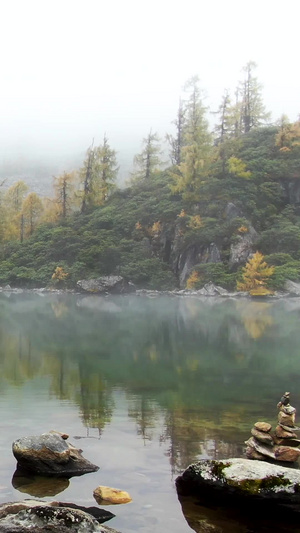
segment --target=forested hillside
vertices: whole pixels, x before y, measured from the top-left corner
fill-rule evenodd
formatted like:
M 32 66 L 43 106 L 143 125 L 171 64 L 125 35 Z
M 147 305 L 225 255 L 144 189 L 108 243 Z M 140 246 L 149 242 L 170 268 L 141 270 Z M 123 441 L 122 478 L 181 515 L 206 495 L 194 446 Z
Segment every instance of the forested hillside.
M 260 86 L 254 74 L 255 65 L 249 62 L 244 70 L 244 76 L 233 99 L 225 92 L 216 117 L 217 122 L 214 132 L 210 130 L 208 116 L 197 77 L 189 80 L 174 123 L 173 133 L 165 136 L 170 148 L 169 164 L 162 153 L 160 140 L 155 132 L 150 131 L 143 141 L 141 152 L 136 156 L 133 172 L 125 189 L 117 189 L 118 161 L 106 135 L 101 145 L 89 147 L 81 169 L 55 178 L 53 197 L 42 200 L 38 195 L 27 190 L 25 183 L 17 182 L 1 196 L 0 238 L 1 242 L 0 283 L 16 286 L 74 286 L 77 280 L 111 274 L 120 274 L 140 287 L 162 289 L 181 287 L 200 287 L 209 280 L 228 288 L 235 288 L 242 275 L 242 268 L 254 252 L 260 251 L 268 265 L 274 265 L 268 284 L 273 289 L 282 288 L 286 279 L 299 280 L 300 273 L 300 122 L 291 123 L 284 117 L 272 124 L 263 104 Z

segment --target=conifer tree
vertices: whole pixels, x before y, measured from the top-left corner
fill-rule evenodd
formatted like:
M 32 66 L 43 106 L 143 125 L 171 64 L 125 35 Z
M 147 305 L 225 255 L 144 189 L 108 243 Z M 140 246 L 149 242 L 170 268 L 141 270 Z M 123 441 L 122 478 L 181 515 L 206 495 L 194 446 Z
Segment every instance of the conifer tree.
M 150 130 L 149 134 L 143 139 L 142 146 L 142 151 L 134 157 L 134 165 L 136 169 L 132 174 L 132 182 L 136 181 L 149 180 L 158 173 L 164 164 L 161 157 L 162 153 L 160 143 L 160 139 L 158 135 Z
M 28 190 L 27 184 L 24 181 L 20 180 L 12 185 L 6 192 L 4 196 L 4 200 L 6 216 L 6 239 L 9 240 L 20 239 L 20 225 L 22 221 L 21 211 L 24 198 Z
M 21 210 L 23 201 L 25 196 L 28 191 L 28 186 L 24 181 L 20 180 L 14 184 L 6 191 L 5 196 L 5 201 L 7 206 L 13 214 L 18 214 Z
M 24 200 L 22 206 L 22 210 L 20 216 L 20 226 L 21 230 L 20 239 L 22 242 L 24 235 L 24 233 L 30 236 L 33 232 L 36 227 L 41 216 L 43 211 L 43 205 L 41 200 L 37 194 L 31 191 Z
M 268 266 L 266 262 L 264 261 L 264 257 L 261 253 L 257 251 L 249 260 L 246 265 L 242 270 L 243 272 L 243 281 L 237 283 L 237 289 L 240 291 L 246 291 L 253 295 L 266 295 L 272 293 L 266 286 L 267 282 L 274 272 L 274 266 Z
M 226 164 L 229 158 L 234 154 L 236 142 L 235 140 L 236 136 L 236 116 L 232 105 L 230 96 L 227 90 L 226 90 L 223 95 L 221 103 L 216 114 L 220 117 L 215 127 L 215 142 L 217 158 L 221 163 L 221 170 L 223 175 L 225 174 Z
M 110 192 L 115 188 L 115 184 L 118 172 L 118 167 L 116 159 L 116 152 L 110 148 L 106 134 L 104 137 L 103 144 L 97 147 L 91 146 L 88 150 L 81 170 L 80 170 L 81 194 L 82 199 L 81 204 L 81 213 L 85 212 L 89 206 L 101 205 L 107 198 Z
M 197 76 L 190 79 L 186 84 L 185 89 L 188 94 L 187 100 L 184 102 L 185 122 L 183 132 L 183 145 L 181 151 L 181 161 L 172 174 L 175 183 L 174 187 L 174 191 L 183 193 L 189 195 L 199 187 L 201 180 L 207 177 L 207 168 L 212 152 L 212 136 L 209 131 L 206 116 L 206 108 L 203 103 L 201 92 L 199 86 L 199 80 Z
M 185 111 L 182 100 L 180 99 L 178 108 L 177 117 L 173 122 L 175 126 L 176 130 L 175 131 L 175 135 L 167 134 L 166 139 L 170 146 L 170 158 L 173 165 L 180 165 L 182 158 L 182 150 L 184 143 L 184 138 L 185 116 Z
M 98 188 L 98 193 L 100 197 L 100 200 L 102 203 L 106 201 L 109 195 L 113 190 L 116 186 L 116 181 L 118 173 L 119 167 L 117 163 L 116 155 L 116 151 L 109 146 L 108 139 L 105 133 L 103 140 L 103 144 L 99 146 L 96 150 L 96 159 L 95 163 L 97 174 L 98 174 L 96 182 L 95 189 Z
M 259 126 L 270 118 L 270 113 L 266 112 L 263 102 L 261 92 L 262 87 L 253 73 L 257 66 L 255 62 L 249 61 L 243 69 L 244 75 L 244 80 L 240 84 L 239 90 L 241 97 L 241 113 L 242 133 L 248 133 L 251 129 Z
M 82 186 L 82 190 L 81 213 L 84 213 L 87 209 L 88 205 L 92 203 L 93 197 L 93 180 L 94 176 L 95 156 L 95 151 L 92 143 L 91 147 L 88 148 L 85 159 L 83 163 L 83 167 L 80 170 L 80 181 Z
M 59 218 L 65 219 L 69 213 L 72 209 L 74 204 L 74 173 L 68 173 L 64 172 L 63 174 L 55 178 L 54 179 L 54 193 L 55 191 L 54 203 L 57 207 L 56 211 Z

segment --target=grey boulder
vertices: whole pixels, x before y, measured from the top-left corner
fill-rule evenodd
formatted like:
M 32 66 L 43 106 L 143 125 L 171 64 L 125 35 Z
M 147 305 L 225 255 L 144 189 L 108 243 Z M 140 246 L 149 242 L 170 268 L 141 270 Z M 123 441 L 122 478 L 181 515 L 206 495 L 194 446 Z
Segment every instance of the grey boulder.
M 78 476 L 83 474 L 97 471 L 99 467 L 93 464 L 82 456 L 82 450 L 77 449 L 58 433 L 53 433 L 49 432 L 36 436 L 31 436 L 20 438 L 13 442 L 12 449 L 14 455 L 18 463 L 19 469 L 38 474 L 51 475 L 66 477 Z
M 107 293 L 114 294 L 124 294 L 134 292 L 135 288 L 133 284 L 127 281 L 121 276 L 105 276 L 93 279 L 85 280 L 81 280 L 77 281 L 77 287 L 84 292 L 92 293 L 97 294 L 103 294 Z

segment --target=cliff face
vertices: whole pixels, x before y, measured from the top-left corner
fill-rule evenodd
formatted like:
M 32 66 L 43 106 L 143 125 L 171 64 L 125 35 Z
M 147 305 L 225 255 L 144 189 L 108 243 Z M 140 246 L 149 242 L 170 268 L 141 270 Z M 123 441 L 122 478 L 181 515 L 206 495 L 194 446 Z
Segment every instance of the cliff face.
M 239 266 L 247 261 L 249 257 L 255 250 L 255 245 L 258 235 L 256 231 L 248 221 L 246 234 L 236 235 L 234 244 L 229 244 L 228 240 L 219 238 L 217 242 L 203 243 L 203 235 L 197 237 L 197 233 L 187 241 L 184 237 L 183 226 L 183 222 L 179 219 L 173 224 L 162 224 L 161 231 L 152 237 L 151 244 L 151 253 L 159 257 L 170 265 L 178 280 L 180 288 L 185 288 L 187 280 L 191 273 L 197 265 L 212 263 L 221 263 L 223 250 L 227 250 L 228 263 L 231 270 L 235 270 Z M 224 212 L 224 223 L 229 222 L 234 224 L 235 219 L 241 218 L 242 214 L 238 208 L 232 203 L 228 203 Z

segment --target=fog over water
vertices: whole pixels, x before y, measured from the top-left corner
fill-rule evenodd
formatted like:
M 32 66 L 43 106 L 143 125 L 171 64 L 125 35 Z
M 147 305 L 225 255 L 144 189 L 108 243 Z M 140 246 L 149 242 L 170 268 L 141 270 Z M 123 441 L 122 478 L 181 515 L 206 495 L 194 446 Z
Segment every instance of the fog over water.
M 112 147 L 118 151 L 121 181 L 126 178 L 131 167 L 133 157 L 140 149 L 141 141 L 151 128 L 163 137 L 166 132 L 172 132 L 172 121 L 176 115 L 179 97 L 185 81 L 193 75 L 198 74 L 207 97 L 206 102 L 212 112 L 217 109 L 225 88 L 233 90 L 242 76 L 241 69 L 251 59 L 258 64 L 257 75 L 264 88 L 264 97 L 267 109 L 272 111 L 272 120 L 276 120 L 283 112 L 295 121 L 299 112 L 300 77 L 296 68 L 299 4 L 294 0 L 289 1 L 289 10 L 283 10 L 279 3 L 266 0 L 262 3 L 254 0 L 245 14 L 237 0 L 219 1 L 206 3 L 190 0 L 175 4 L 169 0 L 154 0 L 151 5 L 136 0 L 103 2 L 96 0 L 61 1 L 14 0 L 2 6 L 0 42 L 2 50 L 0 100 L 1 121 L 0 128 L 0 175 L 30 174 L 32 166 L 42 165 L 48 170 L 39 174 L 44 181 L 54 173 L 78 166 L 93 138 L 98 144 L 106 133 Z M 23 162 L 20 171 L 9 169 L 16 158 Z

